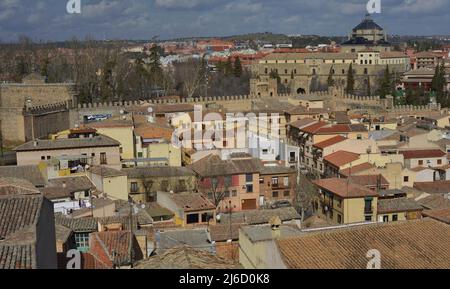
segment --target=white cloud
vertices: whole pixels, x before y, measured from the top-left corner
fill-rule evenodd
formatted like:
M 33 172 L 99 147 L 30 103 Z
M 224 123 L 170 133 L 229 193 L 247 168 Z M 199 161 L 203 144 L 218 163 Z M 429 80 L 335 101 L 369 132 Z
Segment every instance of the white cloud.
M 203 6 L 206 6 L 212 4 L 212 2 L 215 2 L 215 0 L 155 0 L 155 5 L 158 7 L 172 9 L 181 9 L 185 8 L 189 9 L 196 8 Z
M 391 12 L 394 13 L 410 13 L 414 14 L 419 13 L 426 13 L 435 12 L 447 7 L 450 2 L 447 0 L 405 0 L 399 5 L 393 6 Z

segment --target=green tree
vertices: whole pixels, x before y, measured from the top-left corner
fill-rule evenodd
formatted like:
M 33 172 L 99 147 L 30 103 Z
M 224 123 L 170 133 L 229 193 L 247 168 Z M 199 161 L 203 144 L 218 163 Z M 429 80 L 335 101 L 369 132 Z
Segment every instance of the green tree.
M 391 90 L 392 84 L 391 73 L 390 73 L 388 64 L 386 67 L 382 77 L 380 80 L 379 88 L 378 91 L 378 95 L 382 98 L 384 98 L 391 93 L 392 89 Z
M 277 71 L 275 70 L 271 70 L 269 74 L 269 77 L 273 79 L 277 79 L 278 82 L 282 81 L 281 80 L 281 79 Z
M 441 64 L 436 66 L 435 73 L 432 80 L 431 86 L 431 90 L 432 92 L 436 97 L 437 102 L 443 104 L 441 105 L 446 106 L 448 105 L 445 90 L 446 83 L 445 74 L 445 69 L 444 62 L 441 62 Z
M 241 77 L 243 68 L 242 69 L 242 65 L 239 57 L 236 57 L 234 63 L 234 76 L 237 77 Z
M 228 59 L 224 66 L 224 74 L 228 76 L 232 75 L 233 73 L 233 65 L 231 57 L 228 57 Z
M 355 82 L 353 69 L 352 64 L 350 64 L 347 75 L 347 81 L 346 92 L 349 94 L 353 94 L 354 92 L 354 88 Z
M 48 58 L 47 58 L 43 61 L 40 71 L 41 76 L 45 76 L 44 77 L 48 78 L 49 73 L 48 69 L 49 71 L 49 66 L 50 62 Z
M 159 46 L 158 45 L 154 45 L 150 48 L 149 53 L 150 51 L 149 60 L 149 69 L 151 81 L 153 86 L 158 85 L 161 81 L 163 75 L 161 65 L 160 59 L 161 55 L 161 50 Z
M 333 65 L 330 69 L 328 77 L 327 82 L 328 87 L 330 87 L 334 86 L 335 82 L 333 78 L 334 72 Z

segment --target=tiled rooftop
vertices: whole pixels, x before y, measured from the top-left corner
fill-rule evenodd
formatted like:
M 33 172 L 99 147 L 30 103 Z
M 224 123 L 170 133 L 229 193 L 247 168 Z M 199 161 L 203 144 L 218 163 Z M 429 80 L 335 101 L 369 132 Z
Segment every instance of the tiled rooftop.
M 369 250 L 377 249 L 381 255 L 381 269 L 449 269 L 450 263 L 450 227 L 443 223 L 428 219 L 423 220 L 367 225 L 312 233 L 297 237 L 278 240 L 277 244 L 287 268 L 298 269 L 306 268 L 311 269 L 366 269 L 369 260 L 366 256 Z

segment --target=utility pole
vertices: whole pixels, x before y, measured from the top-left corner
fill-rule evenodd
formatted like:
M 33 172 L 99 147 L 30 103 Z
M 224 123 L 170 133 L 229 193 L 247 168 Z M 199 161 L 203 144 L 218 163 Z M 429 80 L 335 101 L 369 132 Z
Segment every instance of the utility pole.
M 131 196 L 129 200 L 130 206 L 129 219 L 130 231 L 129 248 L 129 254 L 130 266 L 132 266 L 133 262 L 133 256 L 132 252 L 133 252 L 132 248 L 133 242 L 132 243 L 133 237 L 133 219 L 132 221 L 133 213 L 133 202 Z
M 231 208 L 232 204 L 231 200 L 229 200 L 229 228 L 230 240 L 232 240 L 232 206 Z
M 0 165 L 4 166 L 4 159 L 3 142 L 2 127 L 2 123 L 0 119 Z

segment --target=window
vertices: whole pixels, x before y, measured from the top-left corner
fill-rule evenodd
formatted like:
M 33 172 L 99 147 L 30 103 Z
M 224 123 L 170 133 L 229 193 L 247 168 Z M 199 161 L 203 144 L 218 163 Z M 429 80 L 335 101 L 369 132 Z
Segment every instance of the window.
M 232 197 L 236 197 L 237 195 L 237 190 L 232 190 Z
M 136 182 L 132 182 L 131 185 L 131 192 L 138 192 L 138 183 Z
M 368 73 L 368 69 L 366 68 L 364 68 L 364 74 L 367 75 Z
M 246 182 L 248 183 L 253 182 L 253 174 L 246 174 Z
M 367 222 L 371 222 L 372 220 L 372 216 L 365 216 L 365 221 Z
M 442 160 L 440 158 L 438 161 L 437 159 L 437 164 L 440 165 L 442 165 Z
M 188 214 L 186 217 L 186 223 L 188 224 L 199 223 L 199 214 L 197 213 L 195 214 Z
M 186 182 L 183 178 L 182 180 L 179 180 L 178 183 L 178 191 L 186 191 L 187 189 Z
M 100 154 L 100 164 L 102 165 L 106 165 L 107 163 L 107 159 L 106 154 L 107 153 L 103 152 L 101 153 Z
M 47 156 L 47 160 L 50 160 L 51 158 L 51 156 Z
M 283 184 L 285 187 L 289 186 L 289 178 L 288 177 L 284 177 L 283 180 Z
M 418 163 L 419 165 L 423 165 L 423 160 L 419 160 Z
M 272 177 L 271 184 L 272 182 L 272 186 L 277 187 L 278 185 L 278 178 L 276 177 Z
M 259 178 L 259 182 L 260 184 L 264 184 L 264 178 Z
M 168 180 L 163 180 L 162 182 L 161 180 L 161 185 L 160 187 L 162 191 L 167 191 L 169 186 L 169 184 Z
M 341 199 L 337 199 L 337 207 L 340 208 L 342 207 L 342 200 Z
M 365 198 L 365 204 L 364 211 L 366 214 L 371 213 L 372 213 L 372 200 L 371 198 L 367 198 L 366 200 Z
M 84 197 L 86 197 L 86 198 L 90 196 L 90 192 L 91 191 L 88 190 L 84 191 Z
M 398 215 L 396 214 L 395 213 L 392 217 L 392 221 L 398 221 Z
M 342 216 L 339 214 L 337 214 L 337 222 L 340 224 L 342 224 Z
M 404 176 L 403 180 L 404 178 L 404 182 L 409 182 L 409 176 Z
M 358 140 L 361 140 L 362 139 L 362 135 L 360 134 L 358 134 L 357 137 Z
M 89 233 L 76 233 L 74 237 L 75 237 L 75 240 L 76 246 L 79 250 L 81 248 L 88 249 L 89 247 Z
M 41 160 L 45 160 L 45 156 L 41 156 Z
M 213 219 L 213 215 L 210 213 L 203 213 L 201 216 L 202 220 L 202 224 L 203 223 L 209 222 L 209 220 Z
M 79 161 L 82 161 L 80 162 L 86 164 L 87 162 L 87 154 L 86 153 L 82 153 L 83 158 Z
M 387 216 L 383 216 L 383 222 L 388 222 L 389 220 L 389 216 L 385 215 Z
M 277 191 L 273 191 L 272 194 L 273 199 L 274 198 L 278 198 L 279 194 L 279 192 Z
M 231 197 L 230 196 L 230 191 L 225 191 L 224 193 L 224 197 L 227 198 Z
M 284 191 L 283 196 L 285 197 L 289 197 L 290 195 L 290 191 Z
M 246 187 L 247 193 L 252 193 L 253 191 L 253 185 L 251 185 L 247 184 Z

